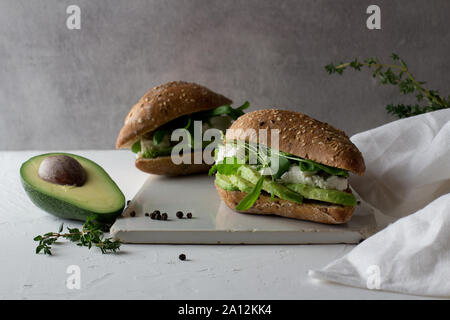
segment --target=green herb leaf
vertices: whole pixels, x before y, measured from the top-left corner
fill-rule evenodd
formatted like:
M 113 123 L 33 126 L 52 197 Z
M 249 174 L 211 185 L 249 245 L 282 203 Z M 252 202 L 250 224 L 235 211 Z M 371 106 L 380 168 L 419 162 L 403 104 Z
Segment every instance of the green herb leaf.
M 400 58 L 398 54 L 392 53 L 391 57 L 395 64 L 384 64 L 379 62 L 377 58 L 370 58 L 361 63 L 356 59 L 350 62 L 345 63 L 341 63 L 337 65 L 331 64 L 325 66 L 326 71 L 330 74 L 338 73 L 342 74 L 346 67 L 350 67 L 360 72 L 362 67 L 366 67 L 372 70 L 372 76 L 379 78 L 381 84 L 389 84 L 398 86 L 401 94 L 414 94 L 418 102 L 426 101 L 428 105 L 422 105 L 415 104 L 411 105 L 397 104 L 399 105 L 389 104 L 386 108 L 387 112 L 395 115 L 400 118 L 404 118 L 438 110 L 450 108 L 450 100 L 440 96 L 437 90 L 428 90 L 423 87 L 427 82 L 416 80 L 409 70 L 408 66 L 404 60 Z
M 116 240 L 111 241 L 111 238 L 104 238 L 103 229 L 106 229 L 107 225 L 94 221 L 95 217 L 88 217 L 81 230 L 74 228 L 67 227 L 68 233 L 62 234 L 63 224 L 59 227 L 59 233 L 48 232 L 43 235 L 39 235 L 34 238 L 35 241 L 39 241 L 39 245 L 36 248 L 35 252 L 38 254 L 42 252 L 48 255 L 52 255 L 51 249 L 51 245 L 55 243 L 60 237 L 75 243 L 78 246 L 84 246 L 89 249 L 94 246 L 99 248 L 102 253 L 115 252 L 119 250 L 120 242 Z
M 256 201 L 259 197 L 261 193 L 262 186 L 264 181 L 264 176 L 261 176 L 256 184 L 253 188 L 240 202 L 236 207 L 237 210 L 242 211 L 249 210 L 247 209 L 251 208 Z
M 184 129 L 188 130 L 190 128 L 192 121 L 191 117 L 188 117 L 188 121 L 184 128 Z
M 303 171 L 308 171 L 310 172 L 317 171 L 321 170 L 331 175 L 341 176 L 348 177 L 349 175 L 347 171 L 342 169 L 337 168 L 328 166 L 314 162 L 315 161 L 304 159 L 299 159 L 300 163 L 304 163 L 303 168 L 308 169 L 306 170 L 302 170 L 302 164 L 300 164 L 300 169 Z
M 134 153 L 139 153 L 141 150 L 141 141 L 139 140 L 133 144 L 131 148 L 131 151 Z
M 301 161 L 300 163 L 299 161 L 299 166 L 301 171 L 310 172 L 316 172 L 317 170 L 316 166 L 313 163 L 305 161 Z
M 229 175 L 236 174 L 238 169 L 243 165 L 243 162 L 238 160 L 236 157 L 225 157 L 223 161 L 215 165 L 216 167 L 217 172 L 224 175 Z
M 244 104 L 239 107 L 235 109 L 233 108 L 229 105 L 224 105 L 211 110 L 200 113 L 197 115 L 202 119 L 208 119 L 212 117 L 224 115 L 228 115 L 229 116 L 233 119 L 235 120 L 245 113 L 244 112 L 243 110 L 247 109 L 250 105 L 250 104 L 247 100 Z
M 274 154 L 270 156 L 270 160 L 271 166 L 276 161 L 278 161 L 278 166 L 277 170 L 273 175 L 274 178 L 278 179 L 289 169 L 290 165 L 290 161 L 280 153 L 278 154 Z
M 248 108 L 249 108 L 250 104 L 247 100 L 244 104 L 237 108 L 237 110 L 242 111 Z
M 211 176 L 217 172 L 217 166 L 215 163 L 210 169 L 208 173 L 208 176 Z
M 153 135 L 153 143 L 155 146 L 159 145 L 167 133 L 168 132 L 164 129 L 160 129 L 156 131 L 155 131 Z

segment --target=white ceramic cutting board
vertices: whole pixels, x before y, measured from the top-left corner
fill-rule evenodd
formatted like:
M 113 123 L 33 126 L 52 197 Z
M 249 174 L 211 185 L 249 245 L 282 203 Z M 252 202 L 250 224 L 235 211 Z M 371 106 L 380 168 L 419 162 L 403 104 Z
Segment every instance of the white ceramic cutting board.
M 230 209 L 220 200 L 214 185 L 214 178 L 204 175 L 171 178 L 167 177 L 150 176 L 146 181 L 123 214 L 114 224 L 110 230 L 113 237 L 127 243 L 206 244 L 297 244 L 330 243 L 357 243 L 369 236 L 376 230 L 376 223 L 372 210 L 362 203 L 358 205 L 352 218 L 349 222 L 343 225 L 328 225 L 273 216 L 264 216 L 238 213 Z M 167 221 L 154 220 L 144 215 L 153 211 L 158 209 L 162 213 L 167 212 L 169 217 Z M 183 219 L 179 219 L 175 216 L 177 211 L 181 211 L 185 214 Z M 185 218 L 188 212 L 192 213 L 193 219 Z M 134 211 L 135 217 L 129 216 Z

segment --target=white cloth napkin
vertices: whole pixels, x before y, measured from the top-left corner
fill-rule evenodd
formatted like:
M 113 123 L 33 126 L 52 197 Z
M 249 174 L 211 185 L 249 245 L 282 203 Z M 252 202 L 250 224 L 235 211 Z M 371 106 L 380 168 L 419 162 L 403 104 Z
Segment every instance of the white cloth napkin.
M 361 151 L 365 159 L 367 169 L 364 177 L 352 177 L 351 184 L 362 198 L 377 210 L 377 222 L 383 227 L 390 222 L 394 222 L 356 247 L 342 258 L 332 262 L 321 270 L 309 271 L 311 277 L 363 288 L 384 290 L 419 295 L 450 297 L 450 110 L 443 110 L 396 121 L 353 136 L 352 140 Z

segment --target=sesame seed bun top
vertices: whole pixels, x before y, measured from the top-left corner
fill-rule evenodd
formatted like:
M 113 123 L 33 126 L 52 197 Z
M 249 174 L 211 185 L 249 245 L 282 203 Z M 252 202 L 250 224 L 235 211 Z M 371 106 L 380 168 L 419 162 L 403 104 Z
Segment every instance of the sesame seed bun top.
M 362 175 L 365 170 L 365 164 L 361 153 L 344 132 L 335 128 L 328 124 L 314 119 L 301 113 L 290 111 L 274 109 L 267 109 L 247 113 L 238 118 L 227 131 L 226 136 L 226 140 L 238 140 L 258 143 L 258 129 L 267 129 L 267 146 L 272 147 L 271 134 L 271 130 L 279 129 L 279 150 L 306 159 L 312 160 L 319 163 L 353 172 Z M 255 129 L 245 135 L 242 130 L 246 129 Z
M 181 116 L 207 110 L 213 109 L 220 106 L 233 103 L 231 100 L 200 85 L 193 83 L 179 81 L 175 82 L 170 82 L 153 88 L 146 93 L 132 108 L 126 118 L 124 125 L 117 138 L 116 144 L 116 148 L 126 148 L 131 146 L 137 141 L 146 133 L 156 130 L 159 127 Z

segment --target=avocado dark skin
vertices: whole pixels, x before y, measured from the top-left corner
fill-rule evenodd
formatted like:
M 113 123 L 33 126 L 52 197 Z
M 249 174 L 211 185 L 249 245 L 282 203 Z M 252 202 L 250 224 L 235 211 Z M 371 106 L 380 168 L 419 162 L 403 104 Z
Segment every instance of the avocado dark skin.
M 100 222 L 111 223 L 121 214 L 125 205 L 125 197 L 119 188 L 103 168 L 91 160 L 74 154 L 64 153 L 49 153 L 35 156 L 23 163 L 20 169 L 21 180 L 25 191 L 31 200 L 36 206 L 49 213 L 62 218 L 84 221 L 89 217 L 93 217 Z

